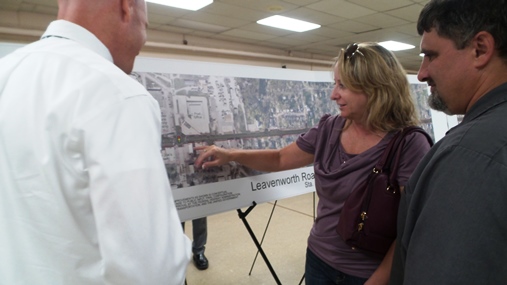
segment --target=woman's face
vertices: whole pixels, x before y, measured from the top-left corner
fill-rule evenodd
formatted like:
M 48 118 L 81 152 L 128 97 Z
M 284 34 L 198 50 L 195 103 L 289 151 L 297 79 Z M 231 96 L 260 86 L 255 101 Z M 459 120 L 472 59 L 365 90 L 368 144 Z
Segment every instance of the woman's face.
M 367 103 L 368 99 L 366 94 L 357 92 L 354 92 L 347 88 L 342 84 L 340 74 L 337 67 L 335 65 L 334 72 L 334 81 L 335 85 L 332 92 L 331 99 L 336 102 L 340 110 L 342 117 L 352 120 L 362 122 L 366 120 L 367 114 Z

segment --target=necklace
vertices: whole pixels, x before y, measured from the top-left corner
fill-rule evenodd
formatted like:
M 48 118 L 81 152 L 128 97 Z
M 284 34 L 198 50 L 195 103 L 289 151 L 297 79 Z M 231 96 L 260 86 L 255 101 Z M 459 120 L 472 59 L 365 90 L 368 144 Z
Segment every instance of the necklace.
M 351 159 L 356 156 L 356 154 L 352 154 L 346 153 L 341 145 L 341 143 L 338 148 L 338 159 L 339 159 L 341 163 L 339 164 L 344 164 Z

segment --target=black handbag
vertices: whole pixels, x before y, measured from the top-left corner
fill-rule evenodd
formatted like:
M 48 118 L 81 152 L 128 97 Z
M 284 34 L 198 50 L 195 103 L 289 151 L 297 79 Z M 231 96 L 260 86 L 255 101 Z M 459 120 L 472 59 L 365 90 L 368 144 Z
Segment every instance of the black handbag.
M 413 132 L 421 132 L 426 136 L 431 145 L 434 145 L 430 136 L 420 127 L 411 126 L 400 131 L 393 137 L 384 151 L 379 161 L 375 166 L 367 179 L 351 192 L 344 204 L 336 230 L 343 240 L 354 249 L 359 249 L 373 252 L 381 254 L 385 254 L 388 250 L 396 237 L 397 216 L 400 197 L 400 191 L 398 183 L 395 178 L 398 170 L 405 136 Z

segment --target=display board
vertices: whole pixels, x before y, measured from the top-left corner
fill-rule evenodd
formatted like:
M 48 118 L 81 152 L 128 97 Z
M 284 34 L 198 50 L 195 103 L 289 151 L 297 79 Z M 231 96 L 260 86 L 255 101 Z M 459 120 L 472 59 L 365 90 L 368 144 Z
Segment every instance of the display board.
M 139 57 L 136 62 L 132 76 L 147 88 L 160 105 L 162 117 L 162 153 L 178 210 L 182 221 L 244 207 L 259 203 L 290 197 L 314 191 L 313 167 L 275 173 L 262 173 L 234 163 L 205 170 L 194 168 L 194 162 L 199 154 L 193 149 L 197 146 L 214 144 L 226 148 L 259 149 L 282 148 L 295 141 L 298 136 L 317 124 L 323 114 L 337 112 L 337 107 L 329 99 L 333 85 L 331 72 L 293 70 L 239 65 L 149 58 Z

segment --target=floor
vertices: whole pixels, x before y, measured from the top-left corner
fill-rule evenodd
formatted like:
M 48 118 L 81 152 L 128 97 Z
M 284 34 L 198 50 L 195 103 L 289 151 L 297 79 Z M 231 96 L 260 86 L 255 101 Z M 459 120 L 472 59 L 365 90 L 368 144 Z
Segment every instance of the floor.
M 246 219 L 260 243 L 272 212 L 273 213 L 262 244 L 263 249 L 273 269 L 281 284 L 298 285 L 302 279 L 304 272 L 304 268 L 307 238 L 313 222 L 314 200 L 314 193 L 310 193 L 290 198 L 257 205 L 247 216 Z M 231 211 L 208 217 L 208 239 L 205 252 L 210 264 L 207 270 L 200 271 L 190 262 L 187 273 L 187 285 L 245 285 L 278 284 L 260 254 L 256 257 L 257 249 L 237 211 Z M 191 223 L 187 223 L 185 231 L 190 238 L 192 231 Z

